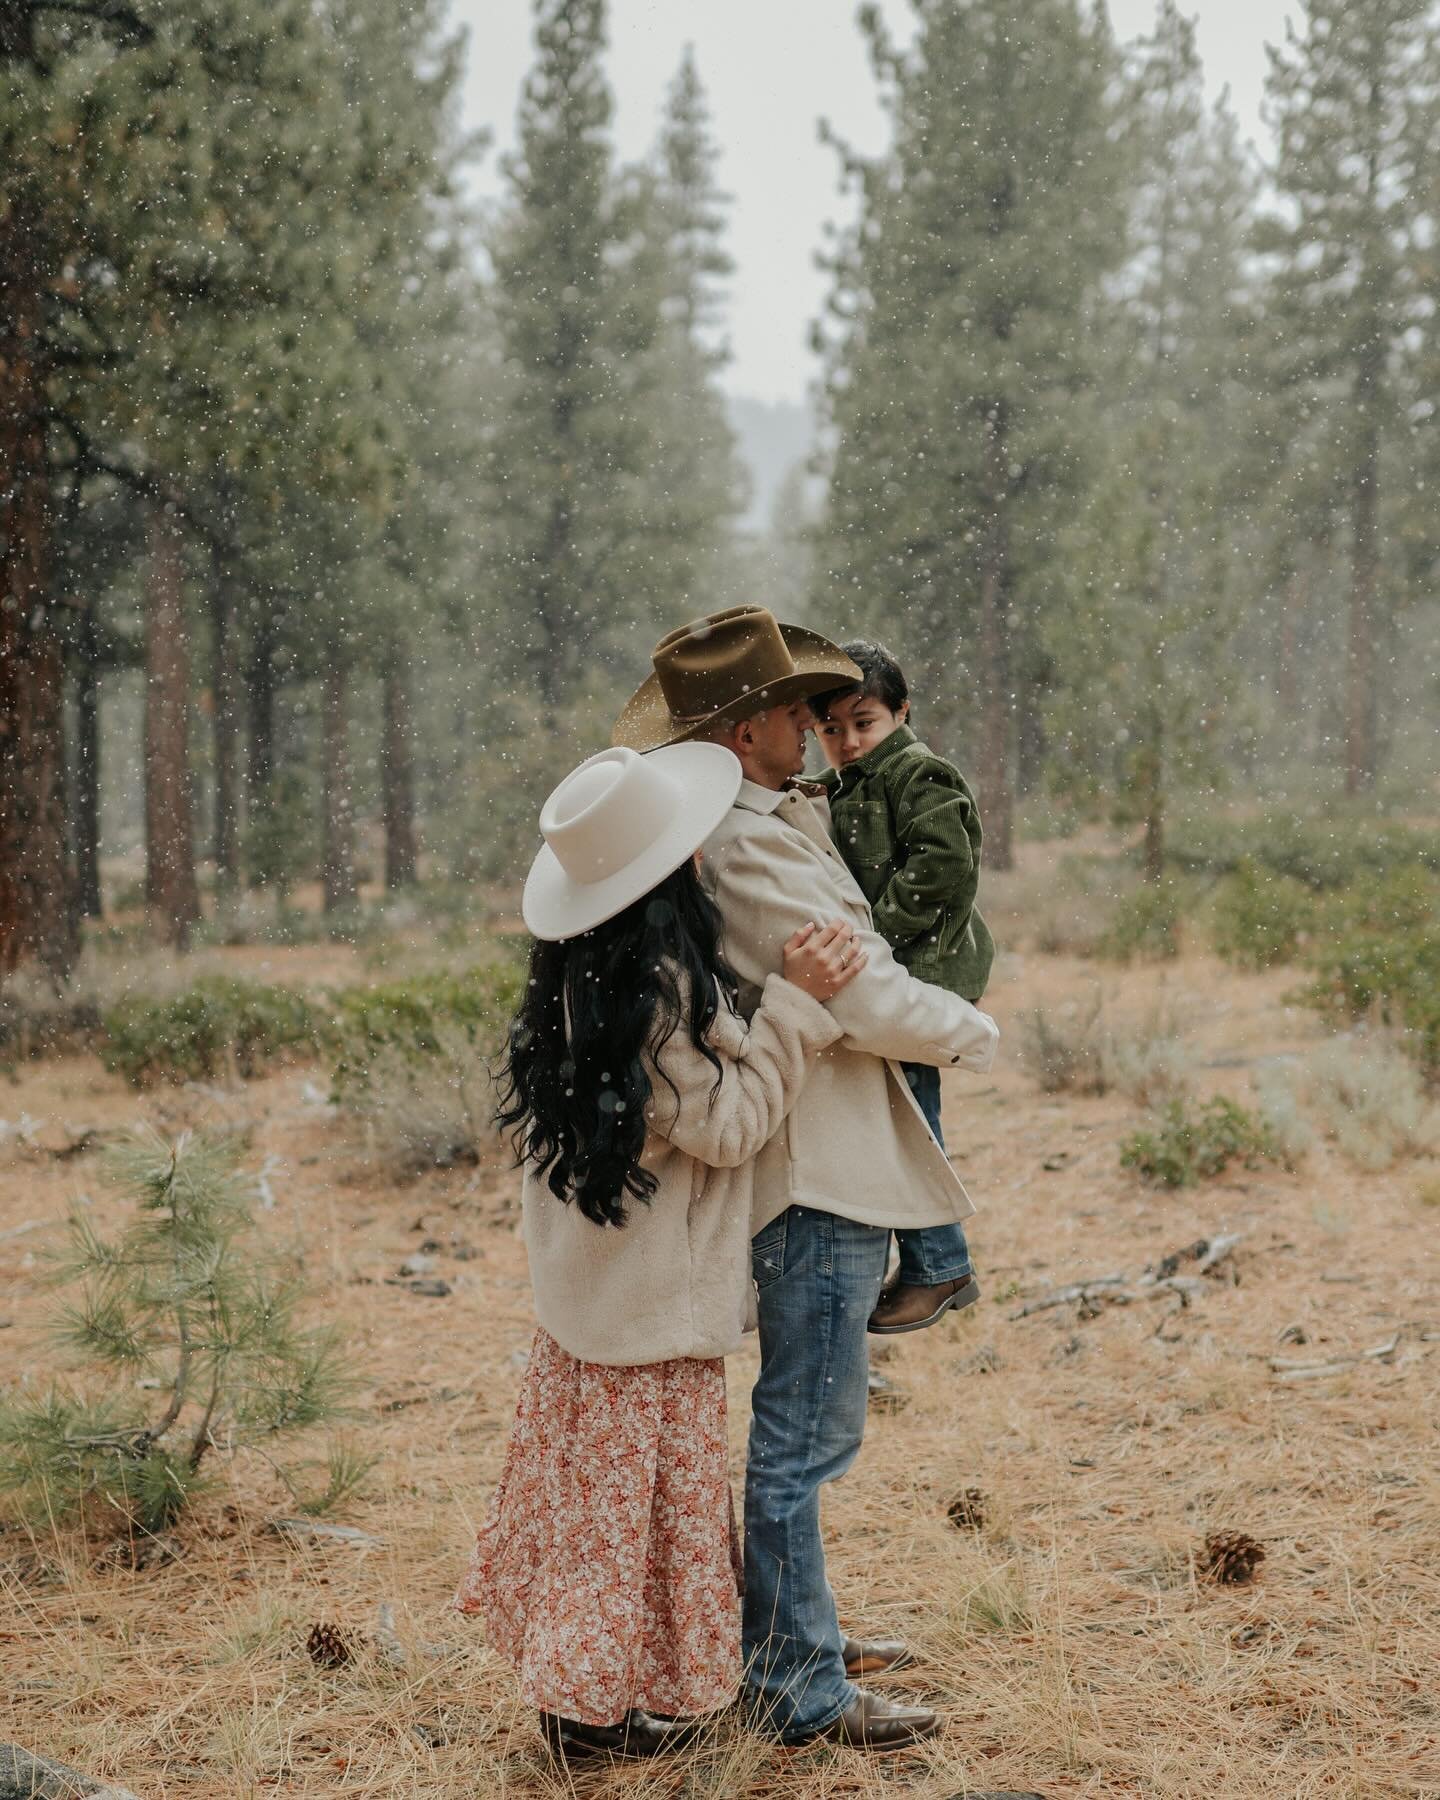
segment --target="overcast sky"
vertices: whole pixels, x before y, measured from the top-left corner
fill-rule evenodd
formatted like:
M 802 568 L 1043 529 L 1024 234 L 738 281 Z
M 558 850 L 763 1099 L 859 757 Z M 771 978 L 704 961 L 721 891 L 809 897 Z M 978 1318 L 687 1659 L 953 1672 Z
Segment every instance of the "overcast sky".
M 817 120 L 825 116 L 844 139 L 868 151 L 885 142 L 885 123 L 850 0 L 611 0 L 608 72 L 616 102 L 615 141 L 622 159 L 638 158 L 654 140 L 667 87 L 686 42 L 693 43 L 722 153 L 721 180 L 732 197 L 728 245 L 737 265 L 730 296 L 731 390 L 766 400 L 802 398 L 817 371 L 806 344 L 809 323 L 820 312 L 827 280 L 814 264 L 825 220 L 845 217 L 845 201 L 837 191 L 835 155 L 817 140 Z M 465 100 L 467 124 L 489 130 L 496 143 L 476 177 L 482 194 L 501 191 L 497 153 L 513 143 L 516 104 L 532 56 L 530 0 L 453 0 L 455 18 L 471 28 Z M 1245 134 L 1263 142 L 1260 109 L 1266 42 L 1279 42 L 1297 0 L 1196 0 L 1199 42 L 1212 90 L 1228 85 Z M 1110 0 L 1116 33 L 1126 40 L 1149 31 L 1154 15 L 1152 0 Z M 906 0 L 881 0 L 881 11 L 902 36 L 914 17 Z

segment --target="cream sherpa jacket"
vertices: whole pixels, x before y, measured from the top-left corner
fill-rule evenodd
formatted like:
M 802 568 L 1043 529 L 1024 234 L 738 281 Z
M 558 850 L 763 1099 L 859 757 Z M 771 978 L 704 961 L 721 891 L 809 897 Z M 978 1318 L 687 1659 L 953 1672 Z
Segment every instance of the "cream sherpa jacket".
M 523 1186 L 523 1227 L 539 1324 L 569 1353 L 584 1361 L 618 1366 L 721 1356 L 736 1348 L 753 1313 L 750 1251 L 753 1159 L 786 1119 L 821 1049 L 839 1040 L 841 1029 L 828 1010 L 781 977 L 771 974 L 749 1025 L 723 1005 L 707 1040 L 722 1062 L 721 1079 L 681 1027 L 659 1054 L 658 1065 L 676 1091 L 657 1078 L 647 1116 L 650 1131 L 641 1163 L 659 1182 L 649 1201 L 628 1201 L 628 1223 L 622 1228 L 599 1226 L 551 1193 L 543 1178 L 527 1168 Z

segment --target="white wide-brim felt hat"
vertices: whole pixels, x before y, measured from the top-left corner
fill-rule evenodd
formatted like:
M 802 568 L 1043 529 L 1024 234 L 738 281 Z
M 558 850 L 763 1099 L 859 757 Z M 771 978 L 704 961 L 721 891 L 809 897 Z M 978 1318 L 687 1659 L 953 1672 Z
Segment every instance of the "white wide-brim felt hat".
M 583 762 L 555 788 L 540 811 L 540 831 L 545 841 L 526 879 L 522 905 L 524 923 L 536 939 L 558 941 L 580 935 L 622 912 L 677 869 L 703 845 L 735 801 L 742 777 L 740 761 L 725 747 L 705 742 L 686 742 L 642 754 L 624 746 L 605 750 Z

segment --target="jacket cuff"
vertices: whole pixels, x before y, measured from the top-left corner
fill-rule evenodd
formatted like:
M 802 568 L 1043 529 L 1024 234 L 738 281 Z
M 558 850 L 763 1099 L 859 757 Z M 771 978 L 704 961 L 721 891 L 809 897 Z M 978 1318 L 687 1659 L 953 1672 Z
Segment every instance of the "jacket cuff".
M 977 1012 L 977 1018 L 988 1029 L 982 1041 L 958 1050 L 952 1045 L 933 1043 L 926 1046 L 926 1055 L 921 1060 L 939 1067 L 956 1066 L 977 1073 L 986 1073 L 993 1067 L 998 1050 L 999 1030 L 989 1015 Z
M 843 1029 L 825 1005 L 815 1000 L 796 985 L 777 973 L 767 975 L 762 997 L 763 1009 L 777 1021 L 795 1030 L 807 1050 L 823 1048 L 843 1036 Z

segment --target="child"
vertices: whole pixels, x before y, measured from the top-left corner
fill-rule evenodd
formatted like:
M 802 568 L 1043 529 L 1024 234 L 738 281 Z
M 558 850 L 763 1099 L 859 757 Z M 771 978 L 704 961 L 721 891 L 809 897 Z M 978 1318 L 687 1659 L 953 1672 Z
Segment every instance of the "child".
M 974 796 L 958 769 L 921 743 L 907 725 L 910 709 L 906 679 L 894 658 L 879 644 L 859 640 L 843 647 L 863 673 L 862 683 L 825 692 L 812 699 L 817 735 L 831 770 L 821 779 L 827 790 L 837 846 L 873 909 L 874 925 L 913 975 L 977 1003 L 983 994 L 994 957 L 994 940 L 975 906 L 983 836 Z M 899 1272 L 883 1292 L 868 1327 L 881 1335 L 920 1329 L 981 1297 L 963 1228 L 959 1224 L 896 1232 Z M 942 1149 L 939 1072 L 929 1065 L 903 1064 L 910 1087 Z

